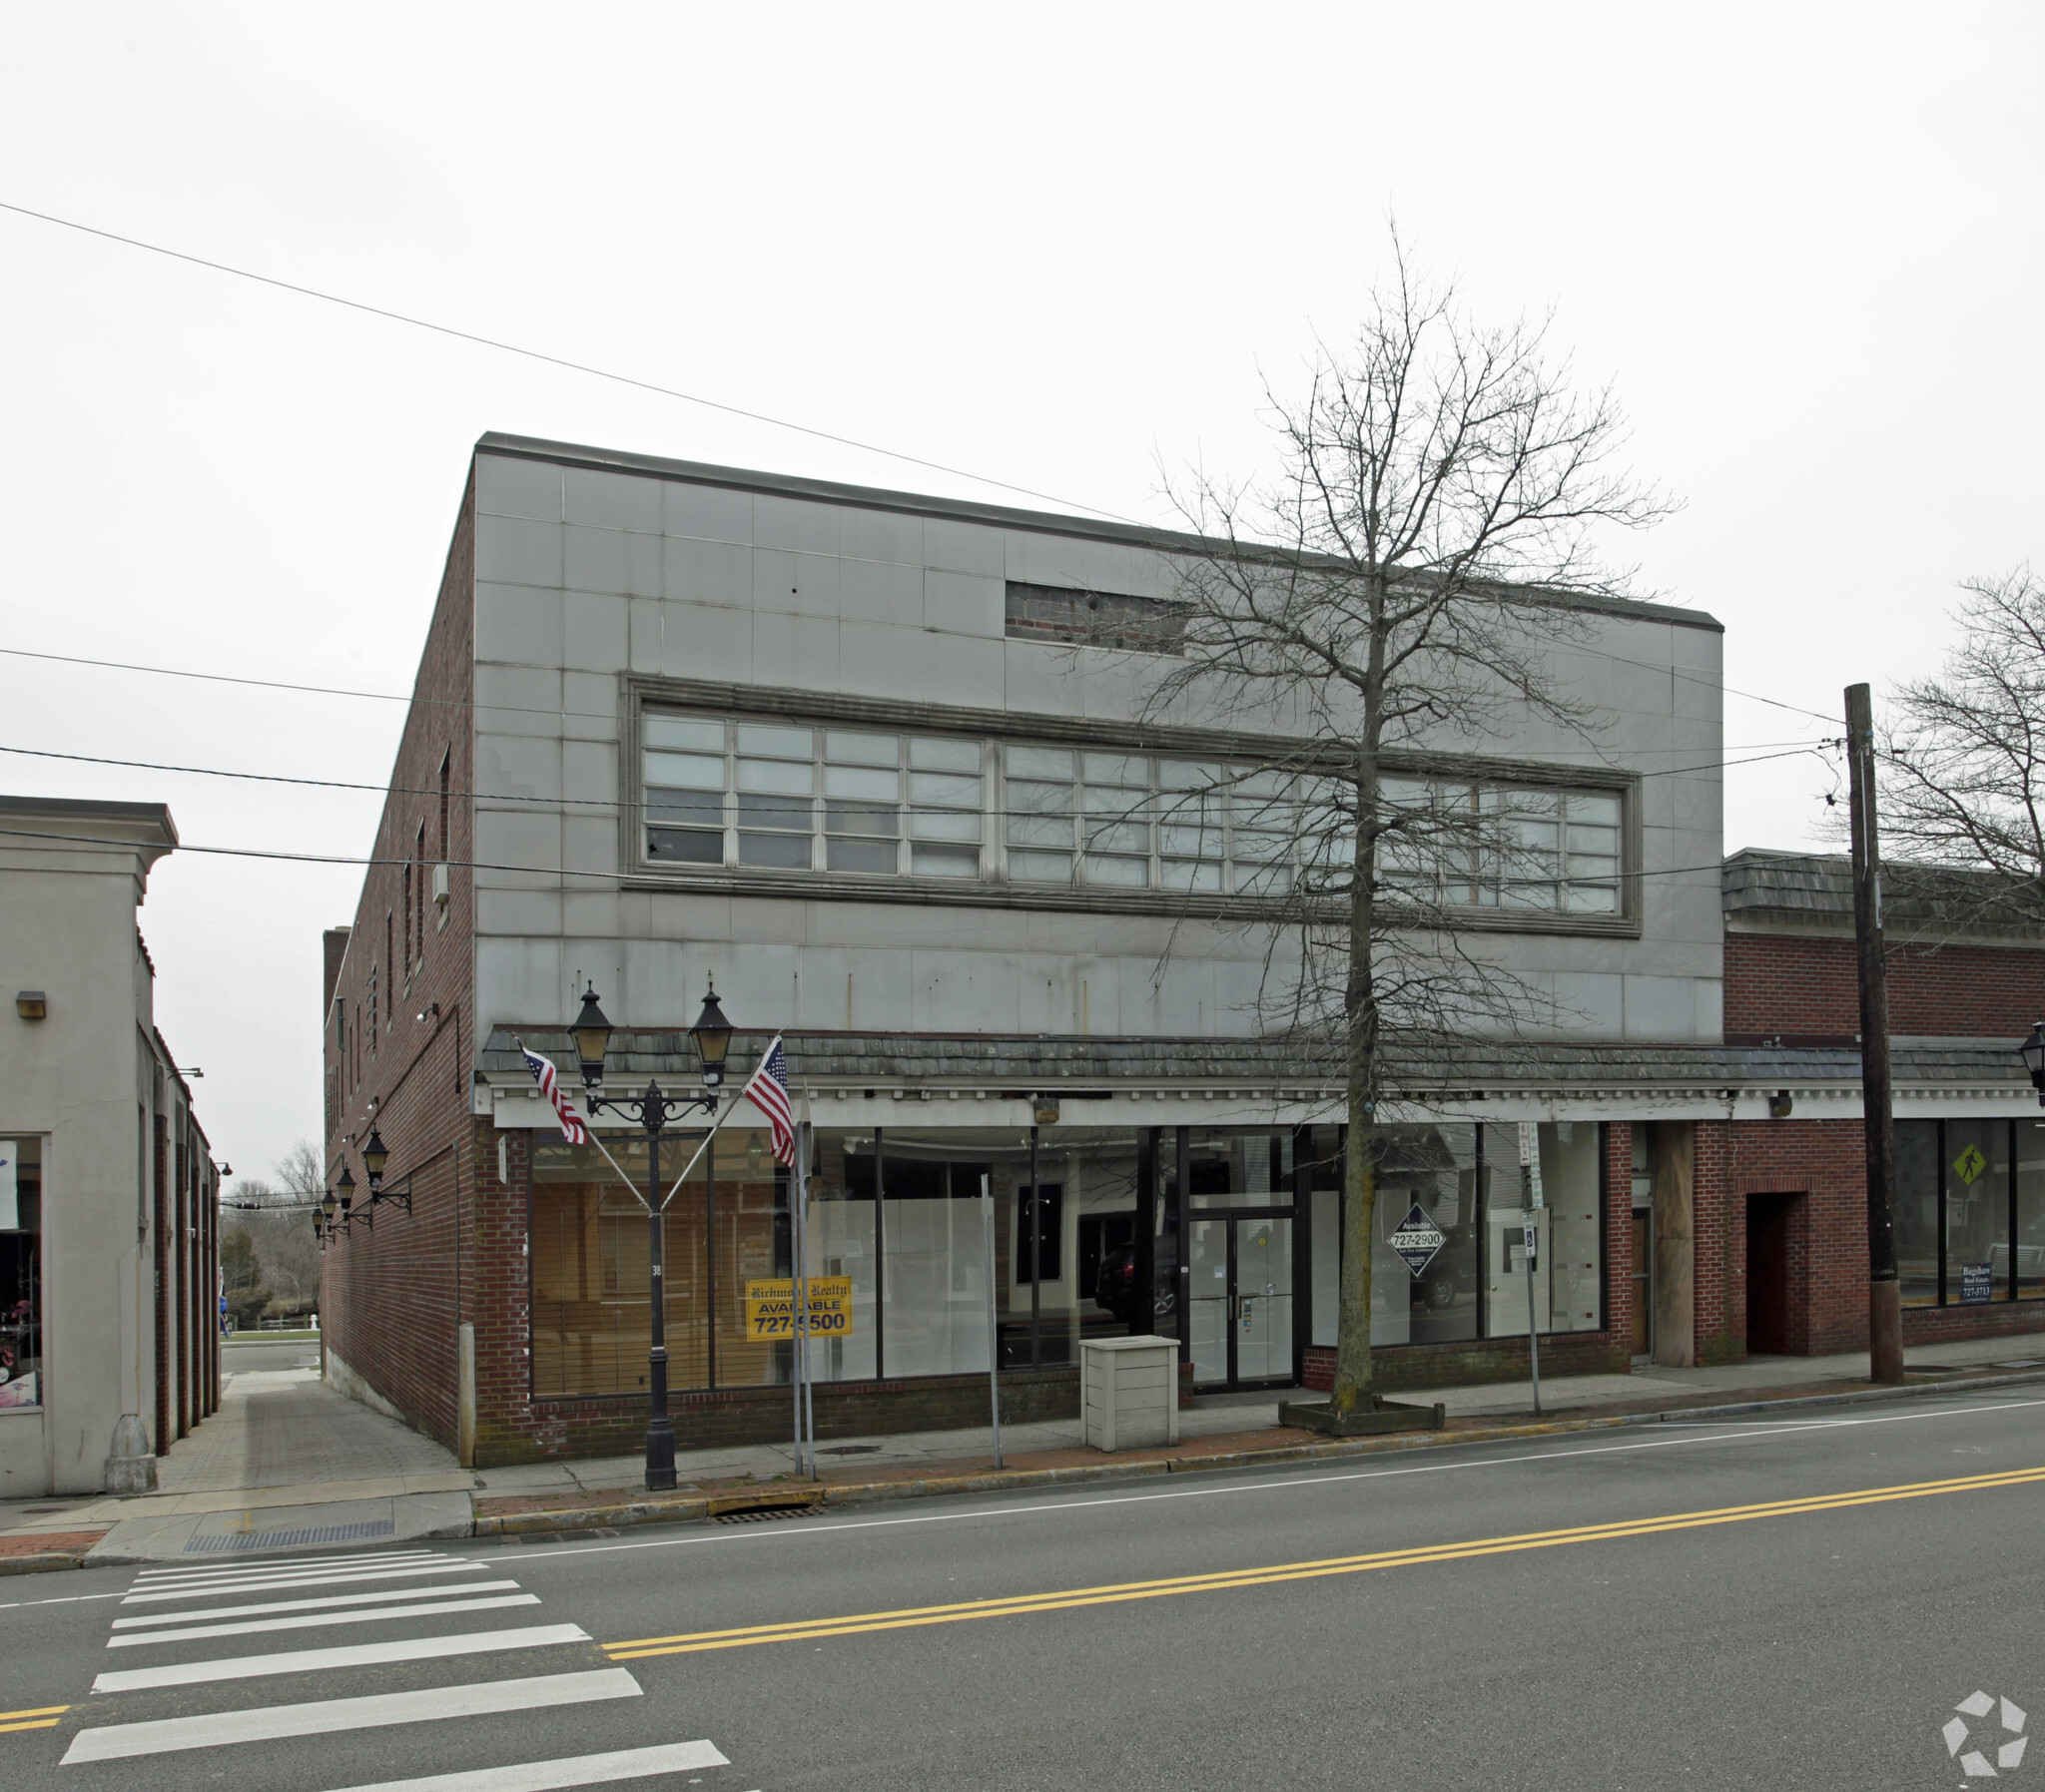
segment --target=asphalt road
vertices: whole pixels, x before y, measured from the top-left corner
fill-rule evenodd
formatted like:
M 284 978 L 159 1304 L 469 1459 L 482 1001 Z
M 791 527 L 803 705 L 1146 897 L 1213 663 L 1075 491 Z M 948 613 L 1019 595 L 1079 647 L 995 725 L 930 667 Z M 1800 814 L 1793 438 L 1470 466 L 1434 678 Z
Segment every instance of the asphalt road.
M 0 1581 L 9 1717 L 0 1717 L 0 1783 L 17 1787 L 451 1792 L 594 1784 L 736 1792 L 885 1788 L 1373 1788 L 1957 1787 L 2045 1718 L 2045 1388 L 1699 1426 L 1638 1428 L 1235 1477 L 1207 1475 L 553 1543 L 464 1543 Z M 2013 1702 L 1968 1715 L 1955 1760 L 1940 1731 L 1976 1691 Z M 539 1767 L 627 1750 L 626 1762 Z M 1996 1777 L 2045 1777 L 2033 1759 Z
M 321 1348 L 317 1342 L 235 1342 L 227 1343 L 223 1353 L 224 1368 L 230 1373 L 277 1370 L 318 1366 Z

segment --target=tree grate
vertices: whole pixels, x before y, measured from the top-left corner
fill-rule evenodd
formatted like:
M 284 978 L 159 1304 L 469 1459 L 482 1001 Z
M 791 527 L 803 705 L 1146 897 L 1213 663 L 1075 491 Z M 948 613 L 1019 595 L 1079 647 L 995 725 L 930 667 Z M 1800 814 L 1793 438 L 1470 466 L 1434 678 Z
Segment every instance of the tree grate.
M 389 1536 L 394 1532 L 394 1519 L 373 1520 L 261 1532 L 240 1532 L 218 1535 L 194 1535 L 184 1546 L 184 1553 L 202 1553 L 282 1548 L 350 1541 Z

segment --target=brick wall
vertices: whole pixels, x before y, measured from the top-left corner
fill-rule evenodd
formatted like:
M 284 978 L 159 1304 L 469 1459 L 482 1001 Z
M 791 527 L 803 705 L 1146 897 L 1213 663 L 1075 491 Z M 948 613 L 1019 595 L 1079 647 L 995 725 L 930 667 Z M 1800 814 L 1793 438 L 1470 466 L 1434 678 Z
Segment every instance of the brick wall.
M 1864 1145 L 1860 1120 L 1793 1120 L 1738 1122 L 1732 1126 L 1732 1190 L 1738 1207 L 1751 1195 L 1788 1195 L 1789 1347 L 1791 1354 L 1825 1355 L 1867 1348 L 1867 1274 Z M 1905 1346 L 2045 1330 L 2045 1299 L 1967 1307 L 1904 1308 Z M 1744 1262 L 1743 1224 L 1739 1261 Z
M 1724 1024 L 1727 1043 L 1751 1043 L 1778 1036 L 1786 1043 L 1855 1040 L 1859 1027 L 1854 945 L 1850 938 L 1728 932 L 1724 944 Z M 1934 947 L 1890 944 L 1887 957 L 1891 1033 L 1902 1035 L 2023 1037 L 2045 1009 L 2045 948 L 1952 944 Z
M 332 994 L 324 1017 L 324 1073 L 334 1092 L 326 1151 L 330 1186 L 347 1162 L 355 1179 L 357 1216 L 369 1198 L 359 1150 L 373 1123 L 389 1152 L 385 1188 L 411 1187 L 411 1213 L 387 1204 L 329 1246 L 322 1263 L 322 1324 L 332 1350 L 417 1427 L 453 1449 L 457 1439 L 457 1327 L 477 1312 L 472 1244 L 476 1143 L 469 1111 L 473 1060 L 472 828 L 473 567 L 474 505 L 472 483 L 461 504 L 375 843 L 353 923 L 323 938 L 323 970 Z M 451 867 L 444 924 L 430 895 L 433 866 Z M 376 1036 L 367 1033 L 372 976 L 377 1010 Z M 441 769 L 446 764 L 446 840 L 442 841 Z M 336 1028 L 336 1006 L 346 1014 L 345 1044 Z

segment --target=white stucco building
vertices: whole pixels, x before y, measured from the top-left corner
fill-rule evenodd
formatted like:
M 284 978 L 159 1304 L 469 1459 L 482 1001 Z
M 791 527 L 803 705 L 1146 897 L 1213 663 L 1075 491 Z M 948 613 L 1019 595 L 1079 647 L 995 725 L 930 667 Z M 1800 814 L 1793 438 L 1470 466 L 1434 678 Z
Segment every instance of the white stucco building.
M 176 830 L 164 806 L 0 797 L 0 992 L 9 1005 L 0 1023 L 0 1498 L 135 1488 L 150 1481 L 148 1463 L 218 1406 L 216 1172 L 184 1082 L 153 1023 L 154 968 L 136 924 L 151 868 L 177 846 Z

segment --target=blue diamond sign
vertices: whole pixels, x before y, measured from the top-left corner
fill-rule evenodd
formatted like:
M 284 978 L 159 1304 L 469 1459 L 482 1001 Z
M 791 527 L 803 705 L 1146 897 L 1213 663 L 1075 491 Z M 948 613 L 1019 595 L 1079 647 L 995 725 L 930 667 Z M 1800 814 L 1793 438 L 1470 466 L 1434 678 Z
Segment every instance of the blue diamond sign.
M 1388 1242 L 1405 1263 L 1414 1277 L 1419 1277 L 1447 1241 L 1446 1236 L 1428 1216 L 1419 1204 L 1414 1203 L 1406 1217 L 1390 1235 Z

